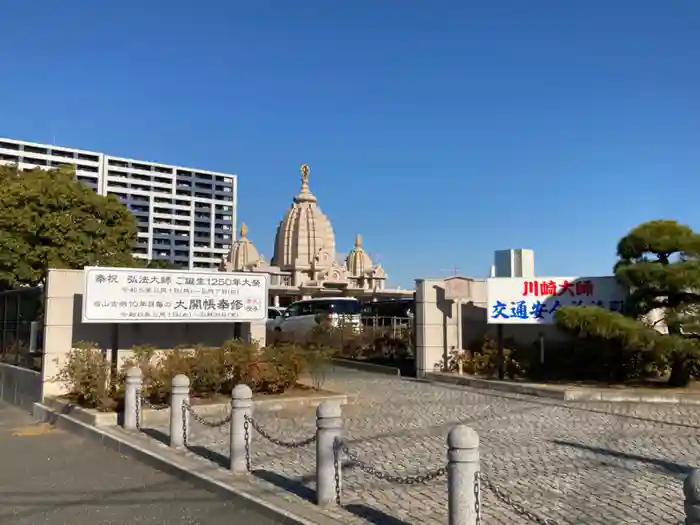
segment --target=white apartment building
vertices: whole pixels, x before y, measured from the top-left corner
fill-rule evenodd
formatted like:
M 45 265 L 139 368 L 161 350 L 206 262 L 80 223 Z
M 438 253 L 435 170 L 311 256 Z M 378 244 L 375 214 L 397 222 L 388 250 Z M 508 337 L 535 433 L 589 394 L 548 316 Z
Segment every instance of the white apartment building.
M 509 249 L 505 250 L 498 250 L 494 252 L 494 265 L 492 268 L 491 277 L 535 277 L 535 270 L 534 251 L 530 249 Z
M 115 194 L 132 212 L 138 221 L 138 241 L 134 253 L 139 258 L 168 260 L 189 269 L 216 269 L 235 238 L 237 191 L 237 177 L 234 175 L 111 156 L 103 153 L 4 138 L 0 138 L 0 163 L 18 165 L 20 169 L 42 168 L 47 169 L 67 165 L 75 166 L 77 178 L 89 185 L 101 195 Z

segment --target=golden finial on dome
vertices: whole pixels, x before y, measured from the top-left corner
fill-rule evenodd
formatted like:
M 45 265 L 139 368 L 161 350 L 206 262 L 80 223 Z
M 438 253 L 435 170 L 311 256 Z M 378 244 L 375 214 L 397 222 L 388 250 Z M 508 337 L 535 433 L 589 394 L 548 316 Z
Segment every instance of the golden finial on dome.
M 294 198 L 294 202 L 298 203 L 303 202 L 316 202 L 316 199 L 311 192 L 309 188 L 309 181 L 310 167 L 306 164 L 302 164 L 300 169 L 301 173 L 301 186 L 299 194 Z
M 360 234 L 358 234 L 356 235 L 355 244 L 355 248 L 361 248 L 362 244 L 362 238 Z
M 246 223 L 242 223 L 240 229 L 240 237 L 242 238 L 246 237 L 248 232 L 248 228 Z

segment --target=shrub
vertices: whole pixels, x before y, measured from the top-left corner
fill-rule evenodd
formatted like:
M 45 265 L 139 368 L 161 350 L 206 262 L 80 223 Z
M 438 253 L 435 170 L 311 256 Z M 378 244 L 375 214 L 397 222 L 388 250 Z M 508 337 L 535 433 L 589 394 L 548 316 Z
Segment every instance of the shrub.
M 303 372 L 311 366 L 319 364 L 326 349 L 307 349 L 295 344 L 279 343 L 261 349 L 255 344 L 233 340 L 225 342 L 220 348 L 201 346 L 160 351 L 152 347 L 136 347 L 132 349 L 133 356 L 124 360 L 113 389 L 109 387 L 110 364 L 95 344 L 85 343 L 72 350 L 56 379 L 65 382 L 71 399 L 82 406 L 104 410 L 114 410 L 123 397 L 123 388 L 127 369 L 137 365 L 143 373 L 142 395 L 153 404 L 168 403 L 173 378 L 179 374 L 188 375 L 191 394 L 196 397 L 209 397 L 219 395 L 229 395 L 236 384 L 245 383 L 256 393 L 280 393 L 294 386 Z
M 88 408 L 95 408 L 102 411 L 107 411 L 115 409 L 117 405 L 117 401 L 111 391 L 109 383 L 110 369 L 110 364 L 95 343 L 81 342 L 68 355 L 67 360 L 54 379 L 65 383 L 68 393 L 68 398 L 75 403 Z

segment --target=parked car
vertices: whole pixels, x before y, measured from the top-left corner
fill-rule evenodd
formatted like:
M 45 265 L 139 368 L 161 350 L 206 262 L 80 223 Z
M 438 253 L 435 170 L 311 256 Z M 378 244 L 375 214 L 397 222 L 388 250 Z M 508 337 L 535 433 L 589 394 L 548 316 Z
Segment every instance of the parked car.
M 282 307 L 268 307 L 268 312 L 266 325 L 268 330 L 274 329 L 278 325 L 281 320 L 284 313 L 286 309 Z
M 371 302 L 365 303 L 362 307 L 361 313 L 362 317 L 383 317 L 406 318 L 413 318 L 415 311 L 415 301 L 412 299 L 398 299 L 396 300 L 391 300 Z
M 321 322 L 326 321 L 335 327 L 343 326 L 359 331 L 360 325 L 360 303 L 357 299 L 349 297 L 330 297 L 328 298 L 315 298 L 296 302 L 287 307 L 280 319 L 273 328 L 274 331 L 299 334 L 305 333 L 311 330 Z

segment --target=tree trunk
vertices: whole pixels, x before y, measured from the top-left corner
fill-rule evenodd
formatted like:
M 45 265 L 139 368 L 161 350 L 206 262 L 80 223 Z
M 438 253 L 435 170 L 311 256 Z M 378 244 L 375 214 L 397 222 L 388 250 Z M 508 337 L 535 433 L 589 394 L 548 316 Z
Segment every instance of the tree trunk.
M 671 372 L 668 382 L 668 385 L 672 387 L 682 387 L 687 386 L 690 382 L 690 373 L 685 359 L 679 356 L 675 358 L 672 365 Z
M 687 356 L 684 352 L 677 349 L 672 358 L 672 366 L 670 376 L 667 384 L 672 387 L 682 387 L 687 386 L 690 382 L 690 373 L 687 361 L 688 361 Z M 670 335 L 681 337 L 682 332 L 680 324 L 676 323 L 668 323 L 668 331 Z

